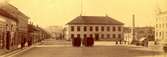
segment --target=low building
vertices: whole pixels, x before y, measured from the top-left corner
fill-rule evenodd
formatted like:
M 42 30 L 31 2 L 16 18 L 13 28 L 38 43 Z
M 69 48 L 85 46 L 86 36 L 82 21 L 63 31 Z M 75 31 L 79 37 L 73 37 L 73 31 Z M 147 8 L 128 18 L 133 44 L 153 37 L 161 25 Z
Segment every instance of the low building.
M 125 28 L 124 29 L 124 36 L 125 40 L 129 42 L 133 44 L 142 45 L 146 45 L 147 47 L 148 42 L 151 41 L 155 41 L 155 33 L 154 35 L 155 31 L 155 28 L 153 27 L 135 27 L 134 30 L 134 34 L 135 34 L 133 39 L 132 35 L 133 37 L 132 32 L 132 27 L 127 27 Z M 127 39 L 128 39 L 129 40 L 127 40 Z
M 66 31 L 65 34 L 65 38 L 68 40 L 72 40 L 70 39 L 78 37 L 82 39 L 87 37 L 91 37 L 95 39 L 96 40 L 105 40 L 118 41 L 122 41 L 123 39 L 123 25 L 124 25 L 123 23 L 112 18 L 108 16 L 79 16 L 77 17 L 65 25 L 67 25 L 67 26 L 65 30 Z
M 1 48 L 5 48 L 9 49 L 10 44 L 13 44 L 10 42 L 14 42 L 14 40 L 11 40 L 15 38 L 14 36 L 15 36 L 17 26 L 16 25 L 16 24 L 18 20 L 16 19 L 11 18 L 7 16 L 4 14 L 0 13 L 0 28 L 1 26 L 0 31 L 0 46 Z M 9 35 L 10 35 L 10 36 L 9 37 Z
M 1 25 L 2 29 L 1 29 L 3 37 L 2 35 L 1 38 L 1 44 L 2 48 L 5 48 L 9 50 L 10 49 L 17 49 L 20 44 L 21 46 L 21 41 L 23 41 L 23 36 L 24 38 L 28 36 L 25 35 L 28 33 L 27 28 L 28 30 L 27 26 L 29 17 L 26 16 L 15 7 L 12 5 L 8 3 L 5 3 L 1 5 L 0 8 L 0 13 Z
M 38 26 L 34 26 L 33 24 L 29 24 L 28 27 L 28 34 L 29 32 L 28 37 L 29 35 L 28 42 L 30 42 L 32 44 L 42 41 L 42 40 L 50 38 L 50 34 L 40 27 Z

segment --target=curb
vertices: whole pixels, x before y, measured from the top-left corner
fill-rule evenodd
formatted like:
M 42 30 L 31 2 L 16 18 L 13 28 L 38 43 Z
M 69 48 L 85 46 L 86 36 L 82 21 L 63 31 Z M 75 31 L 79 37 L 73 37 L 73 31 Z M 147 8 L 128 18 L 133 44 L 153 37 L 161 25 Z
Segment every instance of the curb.
M 30 49 L 34 47 L 32 46 L 28 47 L 27 47 L 13 51 L 6 54 L 0 56 L 1 57 L 14 57 Z

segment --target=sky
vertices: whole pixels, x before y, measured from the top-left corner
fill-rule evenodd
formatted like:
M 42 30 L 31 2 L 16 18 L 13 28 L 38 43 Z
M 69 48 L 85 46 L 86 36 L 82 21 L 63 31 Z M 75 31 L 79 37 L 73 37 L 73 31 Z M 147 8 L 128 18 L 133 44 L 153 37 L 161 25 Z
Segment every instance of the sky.
M 103 16 L 107 15 L 111 17 L 124 23 L 126 27 L 127 26 L 132 26 L 132 14 L 135 14 L 136 18 L 135 20 L 136 22 L 136 26 L 153 26 L 155 21 L 154 21 L 156 16 L 155 15 L 157 11 L 157 7 L 161 9 L 161 11 L 166 11 L 167 5 L 167 1 L 163 0 L 12 0 L 8 0 L 8 2 L 15 6 L 21 11 L 25 14 L 30 17 L 30 21 L 31 21 L 35 24 L 37 24 L 42 27 L 44 27 L 56 25 L 64 26 L 67 22 L 69 22 L 75 18 L 75 17 L 80 16 L 82 10 L 82 15 L 87 16 Z M 82 1 L 82 7 L 81 5 L 81 1 Z

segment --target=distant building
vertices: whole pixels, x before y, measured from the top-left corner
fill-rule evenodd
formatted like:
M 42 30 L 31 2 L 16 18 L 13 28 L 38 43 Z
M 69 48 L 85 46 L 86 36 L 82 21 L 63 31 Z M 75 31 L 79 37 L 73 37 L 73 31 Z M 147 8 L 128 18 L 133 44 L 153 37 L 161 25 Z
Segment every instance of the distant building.
M 163 43 L 167 43 L 167 11 L 163 12 L 161 12 L 157 14 L 157 16 L 155 26 L 155 33 L 156 31 L 155 35 L 156 41 L 163 44 Z
M 96 40 L 107 40 L 118 41 L 122 41 L 123 39 L 123 25 L 124 25 L 123 23 L 116 20 L 108 16 L 79 16 L 77 17 L 65 25 L 67 25 L 67 26 L 65 30 L 66 31 L 65 33 L 65 37 L 67 40 L 71 40 L 73 38 L 78 37 L 82 39 L 88 37 L 92 37 Z
M 150 41 L 155 41 L 155 28 L 153 27 L 136 27 L 135 30 L 136 39 L 139 40 L 143 37 L 144 37 Z
M 46 30 L 50 33 L 51 37 L 52 38 L 59 39 L 63 39 L 63 27 L 61 26 L 49 26 Z
M 124 27 L 123 31 L 124 29 L 124 41 L 129 44 L 131 43 L 133 39 L 132 36 L 132 28 L 130 27 Z
M 33 24 L 28 24 L 28 31 L 29 35 L 28 38 L 29 36 L 28 41 L 32 44 L 42 41 L 42 40 L 50 38 L 50 37 L 49 33 L 45 31 L 45 30 L 38 26 L 34 26 Z
M 131 31 L 132 27 L 125 27 L 124 30 L 124 37 L 125 41 L 135 44 L 141 44 L 145 45 L 148 44 L 149 41 L 155 41 L 155 28 L 153 27 L 135 27 L 134 29 L 134 33 L 135 35 L 133 39 L 132 36 L 132 29 Z M 132 40 L 135 40 L 135 42 L 132 42 Z

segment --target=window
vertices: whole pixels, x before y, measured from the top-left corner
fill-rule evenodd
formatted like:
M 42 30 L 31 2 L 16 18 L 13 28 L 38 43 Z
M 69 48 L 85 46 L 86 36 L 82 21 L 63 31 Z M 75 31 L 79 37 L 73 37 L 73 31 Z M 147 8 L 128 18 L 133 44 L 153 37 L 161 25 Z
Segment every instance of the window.
M 161 32 L 159 32 L 159 37 L 161 37 Z
M 71 26 L 71 31 L 74 31 L 74 26 Z
M 90 34 L 90 37 L 93 38 L 93 36 L 94 35 Z
M 88 37 L 86 36 L 88 35 L 84 34 L 84 38 Z
M 159 28 L 161 28 L 161 24 L 159 24 Z
M 80 26 L 77 26 L 77 31 L 80 31 Z
M 101 29 L 101 31 L 104 31 L 104 26 L 102 26 Z
M 110 31 L 110 27 L 108 25 L 107 30 L 108 31 Z
M 156 28 L 158 28 L 158 24 L 156 24 Z
M 80 34 L 77 34 L 77 38 L 80 38 Z
M 116 29 L 117 28 L 113 27 L 113 31 L 116 31 Z
M 156 18 L 156 21 L 158 21 L 158 18 Z
M 118 38 L 121 38 L 121 34 L 118 34 Z
M 93 27 L 91 25 L 90 27 L 90 31 L 93 31 Z
M 71 38 L 74 38 L 74 34 L 71 34 Z
M 165 24 L 162 24 L 163 29 L 165 26 Z
M 166 24 L 166 29 L 167 27 L 167 22 Z
M 87 31 L 87 27 L 85 25 L 84 27 L 84 31 Z
M 113 38 L 116 38 L 115 34 L 113 34 Z
M 97 25 L 95 28 L 96 31 L 99 31 L 99 29 Z
M 118 27 L 118 31 L 121 31 L 121 27 Z
M 165 32 L 160 33 L 162 34 L 162 37 L 164 37 L 164 34 Z
M 167 33 L 166 31 L 166 35 L 167 37 Z
M 101 34 L 101 38 L 103 39 L 104 38 L 104 34 Z
M 107 38 L 110 38 L 110 34 L 107 34 Z
M 158 32 L 157 31 L 155 35 L 158 36 Z

